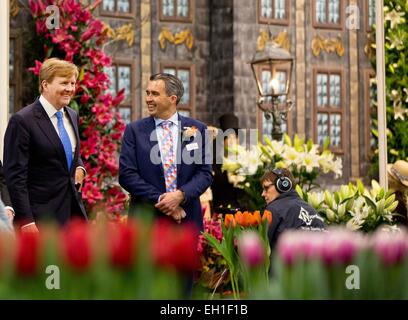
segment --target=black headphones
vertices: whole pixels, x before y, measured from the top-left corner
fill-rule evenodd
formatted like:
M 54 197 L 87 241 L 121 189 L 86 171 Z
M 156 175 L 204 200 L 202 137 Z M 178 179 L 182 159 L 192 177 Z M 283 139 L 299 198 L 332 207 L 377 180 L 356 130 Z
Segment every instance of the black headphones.
M 275 186 L 276 190 L 280 193 L 284 193 L 290 191 L 292 188 L 292 182 L 289 178 L 285 176 L 283 170 L 281 169 L 273 169 L 272 172 L 273 173 L 275 174 L 277 178 L 275 180 Z

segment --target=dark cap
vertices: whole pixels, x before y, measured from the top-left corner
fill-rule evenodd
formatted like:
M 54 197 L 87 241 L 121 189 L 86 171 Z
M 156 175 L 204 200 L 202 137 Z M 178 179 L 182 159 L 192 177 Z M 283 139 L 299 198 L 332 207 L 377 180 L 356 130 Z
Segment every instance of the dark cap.
M 221 130 L 226 131 L 227 129 L 231 129 L 238 130 L 239 128 L 239 124 L 238 117 L 232 113 L 226 113 L 228 114 L 223 114 L 219 119 L 220 126 Z

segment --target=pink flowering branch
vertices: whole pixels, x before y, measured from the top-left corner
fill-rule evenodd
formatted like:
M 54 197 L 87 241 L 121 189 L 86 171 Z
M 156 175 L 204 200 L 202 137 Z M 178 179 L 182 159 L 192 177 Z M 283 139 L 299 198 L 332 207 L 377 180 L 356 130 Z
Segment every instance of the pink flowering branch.
M 118 171 L 117 155 L 125 125 L 117 109 L 118 105 L 124 100 L 124 89 L 114 96 L 107 92 L 110 82 L 104 68 L 111 66 L 111 58 L 104 53 L 102 49 L 103 45 L 108 39 L 101 21 L 94 17 L 93 11 L 102 1 L 98 0 L 86 7 L 81 4 L 79 0 L 30 0 L 29 5 L 34 20 L 39 41 L 43 42 L 44 51 L 39 53 L 34 67 L 28 69 L 38 76 L 42 61 L 54 55 L 61 57 L 76 64 L 80 70 L 77 87 L 76 95 L 70 106 L 78 110 L 80 117 L 81 154 L 88 172 L 83 189 L 83 197 L 90 212 L 100 210 L 102 203 L 107 213 L 117 216 L 123 211 L 126 197 L 115 182 Z M 59 9 L 59 29 L 48 29 L 46 25 L 47 18 L 46 7 L 50 5 L 56 5 Z

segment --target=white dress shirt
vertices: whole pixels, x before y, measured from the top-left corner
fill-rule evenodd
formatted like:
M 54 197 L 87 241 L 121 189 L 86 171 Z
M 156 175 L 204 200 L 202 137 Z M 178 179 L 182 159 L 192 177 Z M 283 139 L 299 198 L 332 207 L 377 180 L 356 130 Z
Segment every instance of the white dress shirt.
M 63 115 L 63 120 L 64 126 L 68 134 L 71 143 L 72 149 L 72 157 L 74 157 L 75 150 L 76 146 L 77 143 L 75 134 L 74 129 L 68 117 L 68 115 L 64 108 L 57 110 L 52 104 L 47 101 L 45 97 L 41 95 L 39 99 L 40 102 L 50 119 L 58 135 L 59 135 L 58 125 L 57 124 L 58 120 L 56 114 L 57 111 L 62 111 Z

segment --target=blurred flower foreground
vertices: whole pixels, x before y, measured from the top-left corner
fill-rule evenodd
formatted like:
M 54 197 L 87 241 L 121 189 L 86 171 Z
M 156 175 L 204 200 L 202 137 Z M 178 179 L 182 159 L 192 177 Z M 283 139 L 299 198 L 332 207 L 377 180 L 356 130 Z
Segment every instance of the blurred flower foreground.
M 44 226 L 40 235 L 31 233 L 19 233 L 13 238 L 4 236 L 0 238 L 0 299 L 184 299 L 186 275 L 191 275 L 198 267 L 199 260 L 197 252 L 198 231 L 195 226 L 189 225 L 178 226 L 166 220 L 158 220 L 153 223 L 136 221 L 90 224 L 79 221 L 74 221 L 61 231 L 51 226 Z
M 408 234 L 406 229 L 401 230 L 394 226 L 382 227 L 371 233 L 365 233 L 348 229 L 344 226 L 331 227 L 325 232 L 286 231 L 281 237 L 269 260 L 270 248 L 265 242 L 257 226 L 240 225 L 231 217 L 224 219 L 224 225 L 220 226 L 223 232 L 218 240 L 214 236 L 204 235 L 210 244 L 207 248 L 204 244 L 202 257 L 203 268 L 202 285 L 212 290 L 206 297 L 210 299 L 227 297 L 237 299 L 382 299 L 408 299 Z M 215 249 L 225 262 L 217 264 L 213 261 L 221 260 L 208 249 Z M 217 266 L 222 272 L 217 273 Z

